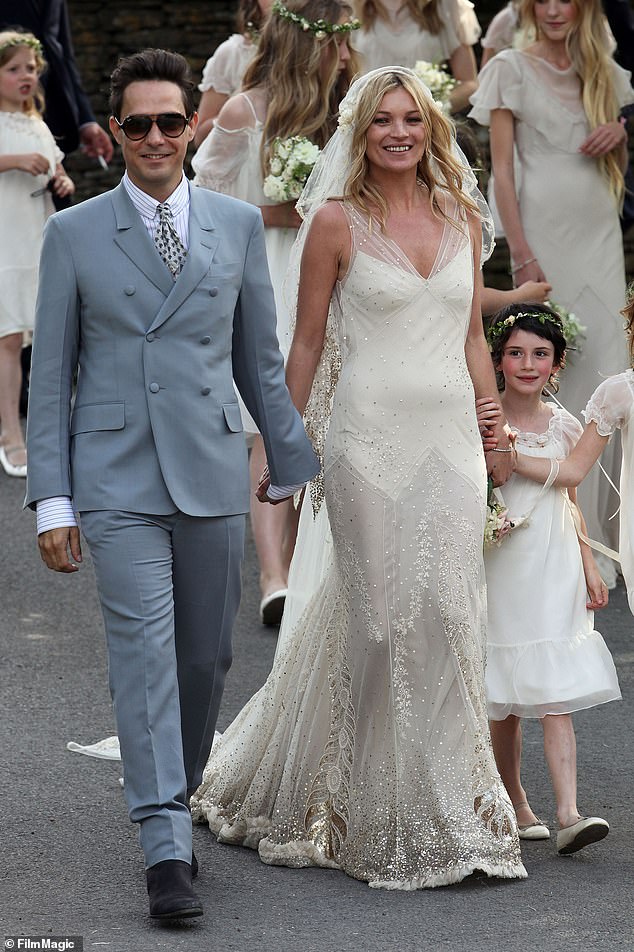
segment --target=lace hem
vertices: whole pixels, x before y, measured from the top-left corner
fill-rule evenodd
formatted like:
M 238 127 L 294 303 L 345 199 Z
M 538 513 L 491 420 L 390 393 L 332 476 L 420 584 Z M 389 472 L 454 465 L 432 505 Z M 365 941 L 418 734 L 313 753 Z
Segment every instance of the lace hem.
M 367 883 L 371 888 L 393 890 L 411 891 L 422 889 L 436 888 L 457 883 L 476 872 L 484 872 L 489 878 L 524 879 L 528 877 L 527 871 L 522 863 L 491 864 L 474 862 L 452 869 L 404 880 L 374 880 Z
M 481 872 L 492 878 L 519 879 L 527 878 L 526 870 L 522 862 L 509 862 L 493 863 L 475 860 L 453 868 L 430 870 L 415 876 L 404 879 L 373 879 L 348 870 L 326 854 L 312 840 L 293 840 L 283 843 L 275 843 L 269 838 L 273 830 L 273 824 L 268 817 L 260 816 L 229 821 L 226 811 L 212 805 L 204 805 L 192 800 L 192 818 L 194 822 L 207 824 L 220 843 L 245 847 L 258 851 L 259 857 L 264 864 L 297 868 L 316 867 L 341 870 L 356 879 L 367 882 L 370 888 L 409 891 L 432 888 L 455 884 L 475 872 Z

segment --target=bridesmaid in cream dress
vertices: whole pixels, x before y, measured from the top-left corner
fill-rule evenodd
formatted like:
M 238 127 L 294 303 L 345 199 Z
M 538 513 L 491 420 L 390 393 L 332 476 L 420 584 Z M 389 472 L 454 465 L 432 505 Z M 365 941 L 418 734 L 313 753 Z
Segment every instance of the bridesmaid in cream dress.
M 228 194 L 258 206 L 262 211 L 268 262 L 277 311 L 277 333 L 283 355 L 287 355 L 289 346 L 289 314 L 281 289 L 300 220 L 291 201 L 278 203 L 264 195 L 263 184 L 270 146 L 275 137 L 304 136 L 322 148 L 334 129 L 337 106 L 356 70 L 355 58 L 347 46 L 352 31 L 351 8 L 344 0 L 289 0 L 286 5 L 278 3 L 273 8 L 259 41 L 257 54 L 245 72 L 243 91 L 226 101 L 211 131 L 194 157 L 195 184 Z M 290 501 L 275 508 L 254 503 L 250 512 L 260 569 L 260 618 L 265 625 L 278 625 L 285 603 L 288 571 L 296 530 L 296 516 Z M 254 422 L 243 406 L 243 426 L 252 439 L 250 467 L 254 490 L 265 463 L 264 446 Z M 301 15 L 311 26 L 306 30 L 291 17 Z M 323 19 L 328 25 L 322 32 L 316 24 Z
M 618 310 L 623 307 L 625 290 L 624 254 L 618 212 L 626 158 L 626 132 L 618 120 L 619 108 L 634 100 L 628 74 L 609 57 L 609 42 L 599 0 L 584 0 L 583 4 L 558 0 L 524 0 L 521 10 L 523 24 L 532 25 L 539 39 L 525 50 L 508 50 L 498 53 L 481 72 L 479 89 L 472 99 L 471 117 L 491 128 L 491 149 L 497 206 L 508 241 L 516 285 L 527 280 L 547 280 L 552 286 L 552 300 L 572 311 L 587 329 L 582 351 L 571 356 L 563 378 L 560 397 L 568 410 L 578 416 L 601 377 L 626 369 L 627 359 Z M 579 496 L 591 537 L 616 548 L 616 524 L 608 520 L 619 506 L 606 478 L 596 469 L 582 485 Z M 618 480 L 619 449 L 617 440 L 604 453 L 603 464 L 614 482 Z M 615 584 L 615 566 L 599 555 L 601 570 L 610 588 Z M 514 145 L 521 168 L 521 187 L 516 190 L 513 172 Z M 608 92 L 606 105 L 598 100 L 599 78 Z M 595 38 L 589 48 L 587 36 Z
M 481 33 L 473 4 L 467 0 L 355 0 L 355 10 L 363 25 L 355 44 L 361 56 L 364 71 L 391 65 L 400 65 L 413 68 L 418 59 L 437 64 L 447 62 L 458 84 L 451 94 L 452 113 L 459 111 L 468 105 L 469 96 L 477 87 L 477 68 L 473 48 Z
M 474 395 L 494 394 L 495 382 L 483 334 L 474 272 L 479 274 L 482 234 L 475 177 L 456 159 L 450 125 L 412 71 L 388 67 L 356 80 L 340 109 L 340 127 L 319 160 L 298 205 L 306 217 L 294 254 L 293 275 L 301 257 L 297 324 L 287 368 L 288 387 L 324 459 L 324 481 L 306 494 L 289 590 L 296 602 L 283 624 L 270 677 L 215 745 L 191 809 L 225 842 L 251 846 L 269 864 L 339 868 L 374 887 L 409 890 L 458 882 L 476 870 L 502 878 L 524 878 L 515 816 L 495 766 L 489 739 L 484 685 L 485 605 L 482 547 L 487 471 L 475 416 Z M 500 455 L 489 460 L 495 478 L 503 480 L 509 471 L 508 439 L 498 428 Z
M 198 109 L 199 121 L 194 140 L 195 147 L 199 147 L 210 131 L 216 117 L 227 100 L 240 90 L 243 77 L 249 64 L 256 54 L 258 34 L 273 0 L 240 0 L 237 16 L 237 29 L 239 30 L 218 46 L 214 53 L 206 62 L 201 81 L 198 87 L 202 94 Z

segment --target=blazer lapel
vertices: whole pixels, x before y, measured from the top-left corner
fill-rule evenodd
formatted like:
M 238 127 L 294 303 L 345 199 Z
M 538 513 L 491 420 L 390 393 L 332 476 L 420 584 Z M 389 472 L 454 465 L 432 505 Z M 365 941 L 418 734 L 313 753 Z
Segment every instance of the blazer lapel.
M 152 283 L 168 297 L 174 288 L 174 282 L 165 264 L 161 259 L 153 242 L 140 216 L 134 207 L 123 185 L 119 184 L 112 192 L 112 196 L 117 228 L 114 238 L 115 242 L 121 249 Z
M 215 227 L 207 204 L 199 200 L 198 189 L 190 186 L 189 248 L 183 269 L 175 282 L 168 276 L 171 286 L 168 297 L 160 309 L 149 330 L 153 331 L 166 321 L 181 305 L 198 285 L 207 272 L 219 242 L 219 236 L 214 233 Z M 164 271 L 168 273 L 164 265 Z

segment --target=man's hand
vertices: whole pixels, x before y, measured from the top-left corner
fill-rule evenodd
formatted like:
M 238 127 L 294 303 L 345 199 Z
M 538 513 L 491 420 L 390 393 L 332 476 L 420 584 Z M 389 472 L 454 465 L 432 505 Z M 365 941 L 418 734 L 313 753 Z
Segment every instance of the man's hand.
M 270 484 L 271 484 L 268 466 L 266 466 L 260 478 L 255 494 L 258 500 L 263 503 L 268 503 L 272 505 L 277 505 L 286 501 L 292 497 L 287 497 L 280 499 L 270 499 L 267 494 Z
M 77 563 L 82 561 L 79 529 L 76 525 L 72 527 L 62 527 L 45 531 L 38 536 L 38 545 L 42 559 L 50 570 L 65 573 L 78 572 L 79 566 L 70 561 L 68 553 L 70 549 L 70 555 Z
M 102 156 L 106 163 L 110 163 L 114 152 L 114 148 L 108 133 L 95 122 L 90 122 L 81 127 L 79 134 L 80 138 L 82 151 L 88 156 L 95 159 Z

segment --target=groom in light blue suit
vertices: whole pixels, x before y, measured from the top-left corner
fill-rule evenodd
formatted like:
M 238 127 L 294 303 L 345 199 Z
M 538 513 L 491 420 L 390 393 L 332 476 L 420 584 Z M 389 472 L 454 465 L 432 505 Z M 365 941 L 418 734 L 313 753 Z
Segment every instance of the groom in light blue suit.
M 210 749 L 226 672 L 231 662 L 231 630 L 239 602 L 245 514 L 250 506 L 247 455 L 233 379 L 263 435 L 270 474 L 267 501 L 285 498 L 317 473 L 318 463 L 285 387 L 259 211 L 245 203 L 191 186 L 183 176 L 183 161 L 197 124 L 193 86 L 185 60 L 176 54 L 150 49 L 121 60 L 112 75 L 110 130 L 122 149 L 127 171 L 121 184 L 112 191 L 53 216 L 47 224 L 42 253 L 27 432 L 28 467 L 26 504 L 37 509 L 39 546 L 44 561 L 53 571 L 74 572 L 81 557 L 77 512 L 94 561 L 108 644 L 110 682 L 124 766 L 125 790 L 131 820 L 138 822 L 146 863 L 151 916 L 167 920 L 203 914 L 191 881 L 196 872 L 188 799 L 199 784 Z M 73 380 L 78 371 L 76 397 L 72 399 Z

